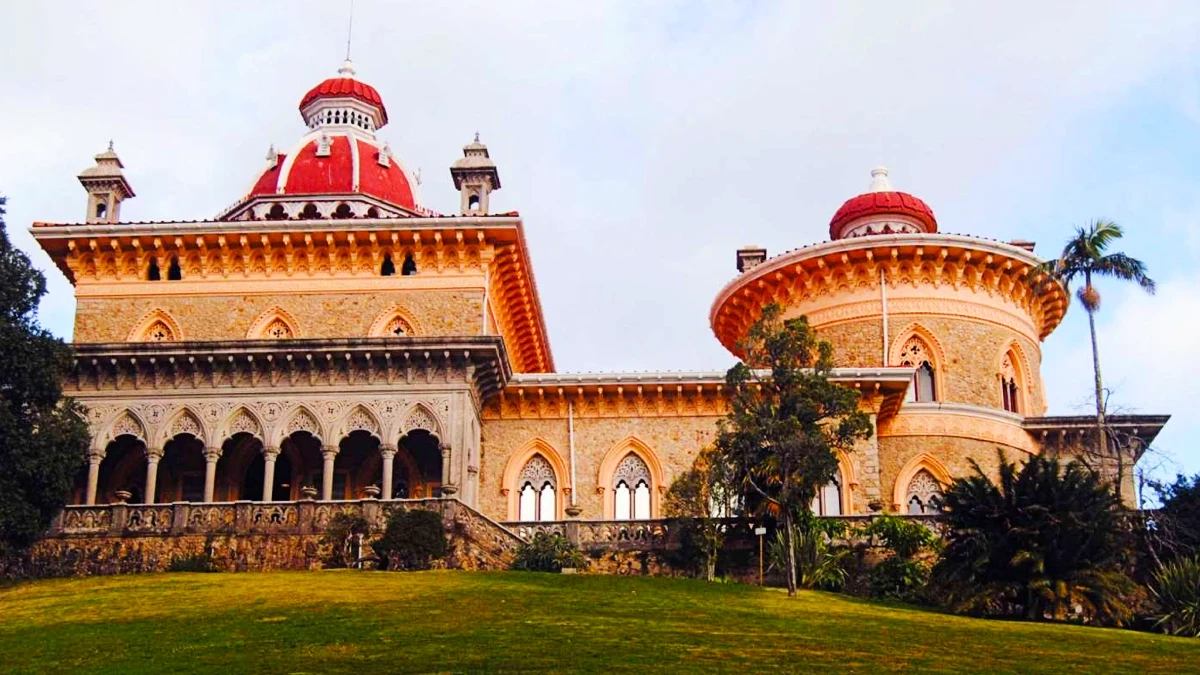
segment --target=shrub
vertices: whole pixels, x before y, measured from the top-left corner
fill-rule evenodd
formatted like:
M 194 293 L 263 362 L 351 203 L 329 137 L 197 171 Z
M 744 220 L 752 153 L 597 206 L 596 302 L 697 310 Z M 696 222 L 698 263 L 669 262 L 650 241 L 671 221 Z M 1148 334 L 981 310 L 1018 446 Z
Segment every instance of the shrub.
M 846 528 L 842 521 L 815 517 L 807 508 L 794 517 L 793 548 L 798 587 L 807 589 L 840 590 L 846 581 L 845 559 L 849 553 L 848 548 L 835 545 L 834 538 L 844 536 Z M 777 529 L 774 538 L 769 545 L 768 555 L 771 570 L 785 571 L 787 567 L 786 557 L 787 551 L 783 530 Z
M 381 568 L 392 570 L 411 570 L 428 569 L 433 561 L 444 557 L 448 552 L 449 548 L 442 516 L 434 512 L 416 509 L 408 511 L 398 509 L 392 513 L 382 536 L 371 545 L 379 558 Z
M 172 559 L 167 568 L 167 572 L 218 572 L 219 568 L 214 561 L 211 556 L 206 553 L 200 553 L 191 555 L 176 557 Z
M 1165 565 L 1155 574 L 1151 589 L 1161 611 L 1156 624 L 1169 634 L 1193 637 L 1200 636 L 1200 556 L 1192 556 L 1178 559 Z
M 541 532 L 536 534 L 532 540 L 521 545 L 517 552 L 512 566 L 513 570 L 548 572 L 558 573 L 564 568 L 582 569 L 587 567 L 587 559 L 573 543 L 560 534 L 549 534 Z
M 930 574 L 930 565 L 916 557 L 935 547 L 939 541 L 937 535 L 921 523 L 891 515 L 885 515 L 875 518 L 861 533 L 874 538 L 889 551 L 889 556 L 869 570 L 869 592 L 872 597 L 897 599 L 912 602 L 922 601 L 924 588 L 928 582 Z
M 329 547 L 330 552 L 324 561 L 325 566 L 331 568 L 345 568 L 357 563 L 364 552 L 355 546 L 359 536 L 367 534 L 369 530 L 369 523 L 360 516 L 344 513 L 339 513 L 332 518 L 322 539 L 321 544 Z
M 947 544 L 934 573 L 952 611 L 1035 620 L 1077 618 L 1119 624 L 1131 613 L 1128 601 L 1134 586 L 1124 571 L 1131 558 L 1128 519 L 1105 479 L 1077 461 L 1062 467 L 1057 460 L 1038 456 L 1019 467 L 1000 458 L 999 480 L 996 484 L 975 465 L 976 475 L 956 480 L 945 493 Z

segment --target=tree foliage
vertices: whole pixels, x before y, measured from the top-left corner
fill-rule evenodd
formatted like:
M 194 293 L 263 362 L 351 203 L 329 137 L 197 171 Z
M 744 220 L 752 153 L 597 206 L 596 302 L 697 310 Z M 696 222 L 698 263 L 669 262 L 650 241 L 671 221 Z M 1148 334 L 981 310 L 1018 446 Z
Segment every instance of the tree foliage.
M 692 467 L 678 476 L 667 491 L 663 504 L 664 516 L 676 519 L 675 525 L 680 535 L 680 563 L 701 568 L 706 579 L 710 581 L 715 580 L 717 561 L 725 540 L 726 524 L 721 518 L 733 515 L 737 500 L 728 465 L 711 447 L 699 453 Z
M 1030 274 L 1036 282 L 1047 274 L 1062 283 L 1069 292 L 1072 283 L 1081 280 L 1082 284 L 1077 290 L 1077 296 L 1088 315 L 1092 348 L 1097 438 L 1096 459 L 1100 466 L 1110 462 L 1116 465 L 1116 496 L 1121 499 L 1125 472 L 1125 456 L 1119 445 L 1110 448 L 1106 423 L 1106 403 L 1099 360 L 1095 316 L 1100 307 L 1102 297 L 1093 282 L 1096 278 L 1103 277 L 1136 283 L 1151 295 L 1155 292 L 1155 282 L 1149 277 L 1144 263 L 1123 253 L 1107 253 L 1108 247 L 1123 236 L 1123 229 L 1113 221 L 1097 220 L 1084 227 L 1078 227 L 1074 236 L 1068 241 L 1059 257 L 1034 268 Z
M 915 601 L 928 580 L 930 572 L 928 561 L 917 557 L 936 547 L 939 542 L 937 535 L 922 523 L 893 515 L 884 515 L 876 518 L 862 531 L 863 535 L 873 538 L 890 552 L 887 556 L 870 570 L 870 593 L 875 597 Z
M 1072 461 L 1063 468 L 1057 460 L 1037 455 L 1019 467 L 1000 458 L 999 482 L 994 482 L 975 464 L 975 475 L 956 480 L 946 492 L 944 503 L 947 544 L 933 574 L 945 590 L 952 609 L 966 613 L 1008 616 L 1030 620 L 1065 620 L 1076 606 L 1082 608 L 1083 618 L 1108 623 L 1121 623 L 1129 613 L 1126 598 L 1134 586 L 1124 571 L 1130 560 L 1130 533 L 1123 509 L 1105 481 L 1082 463 Z
M 846 535 L 848 526 L 842 521 L 829 518 L 820 518 L 813 515 L 810 509 L 804 508 L 794 515 L 794 527 L 792 541 L 792 558 L 795 562 L 797 584 L 799 588 L 836 591 L 842 589 L 848 575 L 844 564 L 850 553 L 850 548 L 836 545 L 835 540 Z M 783 531 L 781 527 L 776 531 L 767 551 L 771 569 L 786 571 L 788 552 Z
M 1155 574 L 1150 589 L 1161 610 L 1156 624 L 1169 634 L 1200 638 L 1200 556 L 1185 556 L 1167 563 Z
M 518 549 L 511 567 L 515 570 L 559 573 L 565 568 L 586 569 L 588 561 L 578 547 L 561 534 L 538 532 L 530 542 L 523 543 Z
M 1165 562 L 1181 557 L 1200 555 L 1200 474 L 1190 478 L 1179 474 L 1172 483 L 1153 485 L 1162 506 L 1151 514 L 1152 525 L 1147 534 L 1147 545 L 1154 559 Z
M 84 462 L 89 435 L 79 406 L 62 398 L 61 383 L 71 367 L 71 348 L 38 325 L 35 314 L 46 287 L 45 278 L 22 252 L 11 245 L 3 220 L 5 198 L 0 199 L 0 382 L 0 555 L 23 550 L 47 527 L 51 518 L 67 501 L 74 478 Z
M 799 509 L 808 507 L 821 487 L 833 478 L 838 468 L 837 450 L 850 451 L 857 440 L 867 438 L 873 433 L 869 417 L 858 408 L 859 393 L 829 380 L 833 365 L 833 346 L 817 337 L 805 317 L 785 320 L 778 304 L 770 304 L 739 345 L 745 361 L 732 367 L 725 376 L 730 409 L 720 428 L 715 445 L 718 455 L 729 466 L 735 480 L 749 496 L 757 497 L 761 507 L 781 518 L 787 555 L 786 573 L 789 595 L 795 595 L 794 518 Z

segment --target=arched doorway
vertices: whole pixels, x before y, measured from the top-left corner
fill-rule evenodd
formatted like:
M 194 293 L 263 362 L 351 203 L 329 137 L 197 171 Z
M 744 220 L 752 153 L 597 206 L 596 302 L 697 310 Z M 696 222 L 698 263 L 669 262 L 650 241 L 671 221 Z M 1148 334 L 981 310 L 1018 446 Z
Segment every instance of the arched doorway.
M 354 430 L 340 441 L 338 454 L 335 459 L 332 498 L 336 500 L 356 499 L 361 497 L 362 490 L 369 485 L 379 485 L 381 478 L 380 440 L 366 430 Z
M 263 444 L 257 437 L 249 433 L 239 431 L 223 443 L 221 456 L 217 463 L 216 480 L 213 500 L 217 501 L 262 500 L 262 473 L 260 468 L 256 486 L 252 480 L 247 480 L 247 474 L 256 458 L 261 461 Z
M 427 430 L 412 430 L 401 439 L 393 473 L 393 496 L 400 496 L 395 492 L 397 476 L 406 472 L 411 472 L 406 478 L 408 498 L 420 498 L 440 496 L 440 487 L 443 481 L 442 470 L 442 458 L 439 439 Z M 400 454 L 406 454 L 407 458 L 402 458 Z M 412 461 L 406 465 L 405 459 Z
M 205 464 L 203 441 L 190 434 L 180 434 L 164 443 L 164 455 L 159 463 L 156 485 L 156 503 L 168 503 L 176 501 L 202 502 L 204 494 Z
M 132 496 L 128 499 L 129 503 L 143 503 L 147 463 L 145 452 L 145 443 L 137 437 L 130 435 L 120 435 L 108 444 L 104 458 L 100 463 L 96 504 L 107 504 L 117 501 L 114 493 L 121 490 L 128 491 Z

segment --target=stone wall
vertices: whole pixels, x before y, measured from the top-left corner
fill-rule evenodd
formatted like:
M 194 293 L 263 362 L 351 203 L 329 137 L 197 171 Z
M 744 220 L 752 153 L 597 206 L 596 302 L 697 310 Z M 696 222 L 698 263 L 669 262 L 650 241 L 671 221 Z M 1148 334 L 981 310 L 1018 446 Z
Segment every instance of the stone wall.
M 252 326 L 269 310 L 278 306 L 294 319 L 299 338 L 367 337 L 372 323 L 398 306 L 411 317 L 418 335 L 442 336 L 478 334 L 481 330 L 483 291 L 425 289 L 360 292 L 316 293 L 265 293 L 230 296 L 215 294 L 102 297 L 80 297 L 77 302 L 74 341 L 79 342 L 125 342 L 155 309 L 165 312 L 179 324 L 182 340 L 222 340 L 245 339 Z
M 940 371 L 938 399 L 943 402 L 963 403 L 1001 409 L 1003 404 L 999 382 L 999 364 L 1011 343 L 1017 342 L 1025 362 L 1019 365 L 1025 380 L 1020 414 L 1031 416 L 1041 415 L 1045 408 L 1044 395 L 1040 373 L 1041 347 L 1016 331 L 999 325 L 937 315 L 901 315 L 889 317 L 889 350 L 910 334 L 909 328 L 914 324 L 920 325 L 935 338 L 943 361 L 937 365 Z M 835 363 L 842 367 L 877 367 L 882 365 L 883 355 L 881 320 L 877 317 L 870 320 L 851 321 L 818 327 L 817 332 L 821 339 L 831 342 L 835 349 Z
M 924 436 L 886 437 L 879 438 L 881 470 L 882 495 L 887 509 L 903 510 L 903 503 L 895 504 L 893 498 L 902 470 L 914 460 L 924 455 L 929 456 L 947 470 L 953 479 L 972 475 L 974 470 L 970 462 L 973 458 L 987 474 L 994 478 L 998 473 L 999 462 L 998 451 L 1008 461 L 1017 461 L 1027 456 L 1021 451 L 982 440 L 945 436 Z M 906 490 L 908 485 L 901 485 L 900 491 Z M 938 478 L 937 471 L 930 471 Z

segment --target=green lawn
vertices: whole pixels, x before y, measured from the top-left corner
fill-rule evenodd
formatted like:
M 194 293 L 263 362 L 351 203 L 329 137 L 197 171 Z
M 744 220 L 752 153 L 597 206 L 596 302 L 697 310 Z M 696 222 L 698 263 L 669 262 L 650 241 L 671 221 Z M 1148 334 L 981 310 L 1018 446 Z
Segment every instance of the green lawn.
M 512 573 L 326 571 L 253 574 L 167 574 L 44 581 L 0 589 L 0 673 L 346 673 L 518 671 L 709 671 L 1012 672 L 1180 673 L 1200 670 L 1200 641 L 1115 630 L 975 620 L 810 591 L 791 601 L 778 590 L 684 580 Z

